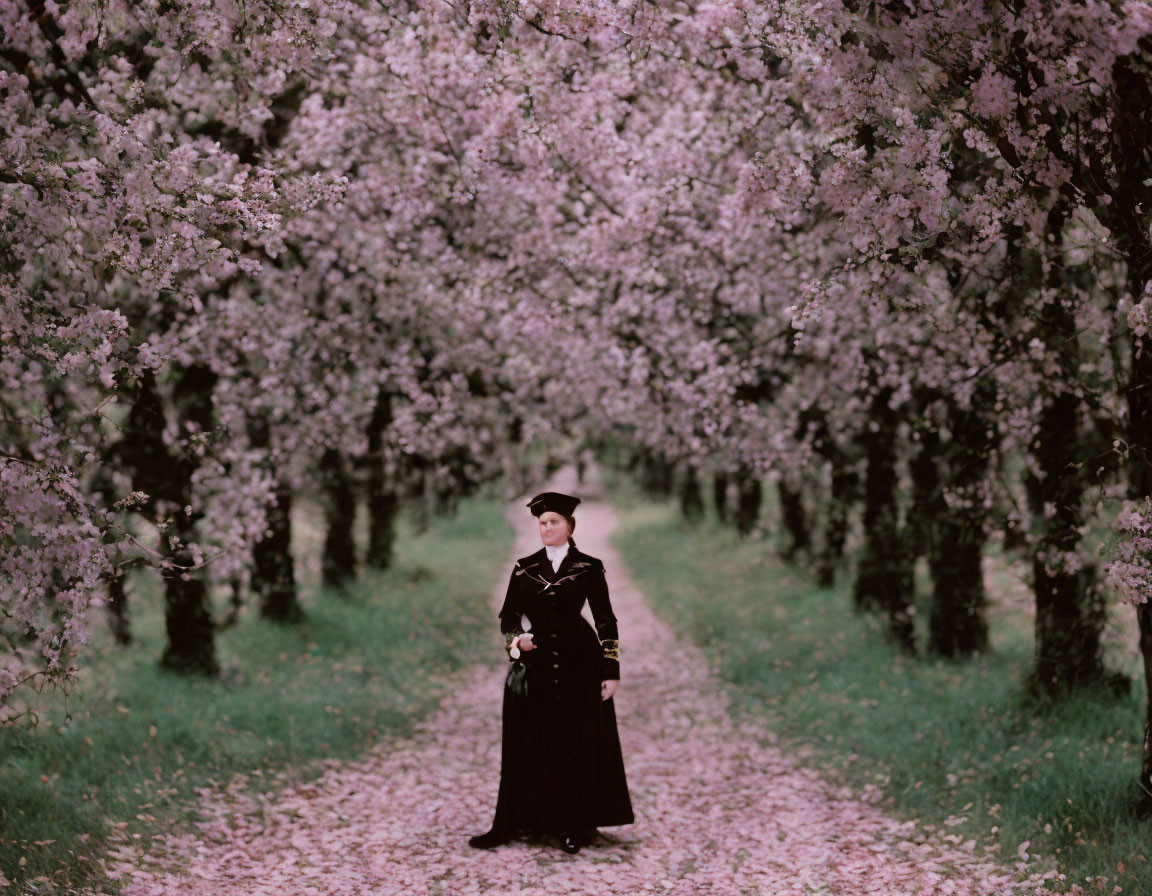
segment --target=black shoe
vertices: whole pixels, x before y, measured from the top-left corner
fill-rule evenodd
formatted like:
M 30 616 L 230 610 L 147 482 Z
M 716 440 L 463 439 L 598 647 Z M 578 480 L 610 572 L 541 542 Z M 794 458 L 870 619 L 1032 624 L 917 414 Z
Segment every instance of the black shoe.
M 559 835 L 561 849 L 568 854 L 575 854 L 579 852 L 581 847 L 580 843 L 573 835 L 566 834 Z
M 492 849 L 507 842 L 506 838 L 492 831 L 490 831 L 484 834 L 471 837 L 468 842 L 471 847 L 483 849 Z

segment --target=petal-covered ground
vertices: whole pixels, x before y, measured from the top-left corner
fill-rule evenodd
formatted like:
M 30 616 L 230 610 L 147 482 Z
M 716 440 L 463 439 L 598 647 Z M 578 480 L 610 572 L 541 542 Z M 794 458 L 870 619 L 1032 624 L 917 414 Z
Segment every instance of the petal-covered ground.
M 608 830 L 576 856 L 566 855 L 551 842 L 517 842 L 489 852 L 470 849 L 466 838 L 489 829 L 498 785 L 501 686 L 506 665 L 493 613 L 493 664 L 462 675 L 448 700 L 407 739 L 390 741 L 355 764 L 335 764 L 317 780 L 271 794 L 253 795 L 242 778 L 223 791 L 202 791 L 202 814 L 196 835 L 161 836 L 120 846 L 106 860 L 111 874 L 123 878 L 127 895 L 176 894 L 203 896 L 402 894 L 461 896 L 479 893 L 560 896 L 564 894 L 671 894 L 687 896 L 752 896 L 756 894 L 977 894 L 989 896 L 1045 892 L 1042 878 L 992 860 L 981 846 L 888 818 L 877 806 L 876 794 L 833 787 L 754 731 L 734 725 L 725 711 L 725 695 L 701 652 L 658 621 L 628 578 L 608 540 L 615 520 L 608 504 L 587 498 L 578 511 L 577 544 L 604 560 L 621 633 L 623 682 L 616 699 L 625 762 L 637 820 L 634 825 Z M 508 512 L 520 532 L 517 556 L 540 547 L 534 519 L 518 504 Z M 588 489 L 561 478 L 552 487 L 588 495 Z M 503 598 L 503 581 L 492 599 Z

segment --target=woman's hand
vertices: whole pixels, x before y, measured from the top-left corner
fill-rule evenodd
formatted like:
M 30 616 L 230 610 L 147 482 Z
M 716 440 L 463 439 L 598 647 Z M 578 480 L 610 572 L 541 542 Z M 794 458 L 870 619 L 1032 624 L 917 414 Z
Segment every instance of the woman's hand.
M 518 647 L 521 652 L 525 652 L 533 650 L 537 648 L 530 633 L 524 633 L 516 637 L 513 642 L 513 645 Z
M 619 685 L 619 680 L 604 680 L 601 684 L 601 697 L 602 701 L 607 701 L 613 697 Z

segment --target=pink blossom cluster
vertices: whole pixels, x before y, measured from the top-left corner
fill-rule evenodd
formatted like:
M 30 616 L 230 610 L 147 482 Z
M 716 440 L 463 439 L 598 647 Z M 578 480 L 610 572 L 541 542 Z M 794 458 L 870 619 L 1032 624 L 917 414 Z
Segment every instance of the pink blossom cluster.
M 0 693 L 9 695 L 34 674 L 60 682 L 71 672 L 74 654 L 87 640 L 83 614 L 107 564 L 98 514 L 108 513 L 92 506 L 68 470 L 24 463 L 16 459 L 0 458 L 0 484 L 5 498 L 0 507 L 0 538 L 7 547 L 0 562 L 5 589 L 4 616 L 19 623 L 2 632 L 4 650 L 0 654 Z M 20 714 L 24 707 L 22 701 L 0 702 L 0 722 Z
M 251 135 L 283 88 L 276 80 L 312 64 L 332 4 L 246 4 L 247 20 L 239 9 L 195 0 L 176 4 L 122 2 L 0 6 L 4 64 L 0 68 L 0 206 L 3 210 L 5 261 L 0 268 L 0 461 L 4 485 L 0 533 L 0 702 L 4 718 L 19 715 L 18 684 L 65 680 L 85 636 L 84 610 L 115 567 L 142 553 L 160 564 L 164 550 L 141 541 L 147 524 L 137 513 L 147 501 L 116 462 L 115 445 L 127 429 L 124 417 L 140 375 L 202 360 L 215 346 L 198 335 L 228 303 L 227 283 L 249 276 L 280 249 L 283 216 L 334 196 L 330 177 L 300 177 L 244 157 L 237 137 L 226 150 L 211 129 Z M 244 443 L 211 440 L 208 434 L 177 425 L 164 433 L 174 449 L 211 457 L 199 471 L 195 501 L 212 505 L 214 518 L 194 556 L 251 544 L 253 529 L 261 530 L 267 487 L 250 472 Z M 158 508 L 152 525 L 184 508 Z
M 1094 0 L 1088 4 L 947 2 L 861 9 L 855 3 L 755 4 L 750 0 L 665 5 L 622 3 L 410 3 L 400 10 L 351 0 L 214 4 L 206 0 L 53 5 L 37 18 L 18 3 L 0 7 L 6 58 L 22 66 L 0 66 L 0 202 L 14 259 L 1 269 L 3 451 L 36 471 L 62 469 L 74 480 L 86 513 L 61 504 L 55 524 L 93 552 L 76 569 L 99 566 L 109 544 L 140 551 L 127 532 L 146 524 L 100 513 L 135 488 L 112 458 L 136 385 L 145 372 L 156 372 L 173 454 L 195 457 L 196 552 L 220 578 L 242 574 L 277 482 L 295 489 L 313 487 L 319 458 L 329 448 L 362 459 L 371 410 L 384 393 L 392 402 L 383 463 L 403 488 L 448 489 L 503 476 L 511 490 L 547 467 L 550 458 L 609 437 L 697 469 L 826 487 L 832 460 L 858 467 L 877 396 L 901 416 L 903 428 L 948 429 L 966 411 L 987 413 L 997 446 L 979 485 L 957 486 L 949 497 L 955 512 L 1010 515 L 1020 503 L 1020 472 L 1042 474 L 1032 450 L 1050 394 L 1074 394 L 1094 423 L 1122 431 L 1134 425 L 1125 383 L 1143 346 L 1147 277 L 1137 267 L 1141 246 L 1119 238 L 1130 217 L 1121 147 L 1115 142 L 1122 109 L 1118 73 L 1152 33 L 1146 3 Z M 201 365 L 213 375 L 213 427 L 180 417 L 179 370 Z M 1066 546 L 1048 543 L 1041 514 L 1033 547 L 1068 564 Z M 55 571 L 53 555 L 11 574 L 48 582 Z M 15 624 L 37 631 L 45 623 L 22 609 Z M 149 510 L 153 527 L 184 506 Z
M 1132 502 L 1116 519 L 1117 540 L 1111 559 L 1105 568 L 1106 579 L 1126 603 L 1137 604 L 1147 604 L 1152 596 L 1152 498 L 1147 498 L 1134 507 Z

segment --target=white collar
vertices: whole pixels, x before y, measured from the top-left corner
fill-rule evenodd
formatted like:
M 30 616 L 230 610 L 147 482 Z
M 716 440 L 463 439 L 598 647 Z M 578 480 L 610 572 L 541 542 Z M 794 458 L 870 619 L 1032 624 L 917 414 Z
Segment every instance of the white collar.
M 557 546 L 544 545 L 549 560 L 555 567 L 565 557 L 569 548 L 569 543 L 567 543 Z

